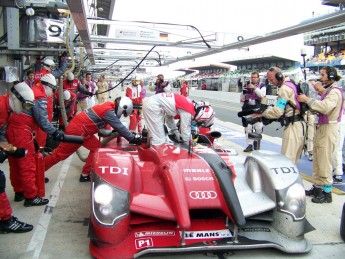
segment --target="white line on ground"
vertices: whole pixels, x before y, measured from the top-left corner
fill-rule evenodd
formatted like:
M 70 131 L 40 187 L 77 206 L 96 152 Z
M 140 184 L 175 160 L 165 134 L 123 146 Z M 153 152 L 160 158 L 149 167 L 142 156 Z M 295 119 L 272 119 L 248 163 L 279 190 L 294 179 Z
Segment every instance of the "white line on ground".
M 57 202 L 59 198 L 60 192 L 64 183 L 67 174 L 73 157 L 73 155 L 64 161 L 61 169 L 57 179 L 50 196 L 50 200 L 40 218 L 37 226 L 34 232 L 27 249 L 27 252 L 33 252 L 32 259 L 38 259 L 40 255 L 44 242 L 47 232 L 52 214 Z

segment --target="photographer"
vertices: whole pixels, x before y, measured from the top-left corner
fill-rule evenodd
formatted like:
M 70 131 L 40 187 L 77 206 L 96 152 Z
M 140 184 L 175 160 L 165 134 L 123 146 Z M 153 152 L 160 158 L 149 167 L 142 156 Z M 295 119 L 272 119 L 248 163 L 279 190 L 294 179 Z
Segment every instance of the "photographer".
M 162 93 L 166 92 L 167 91 L 163 89 L 168 86 L 169 82 L 168 81 L 164 81 L 164 76 L 161 74 L 160 73 L 157 77 L 155 84 L 155 94 Z
M 261 99 L 266 96 L 266 86 L 260 83 L 259 72 L 251 72 L 251 81 L 246 81 L 245 85 L 240 96 L 240 99 L 243 104 L 242 108 L 242 112 L 252 111 L 254 109 L 260 108 L 261 103 Z M 246 139 L 248 144 L 247 148 L 242 151 L 246 152 L 250 152 L 255 149 L 253 145 L 254 141 L 248 138 L 248 133 L 253 131 L 254 129 L 256 133 L 261 134 L 263 130 L 263 122 L 259 121 L 253 124 L 248 124 L 243 116 L 242 118 L 242 124 L 245 129 Z

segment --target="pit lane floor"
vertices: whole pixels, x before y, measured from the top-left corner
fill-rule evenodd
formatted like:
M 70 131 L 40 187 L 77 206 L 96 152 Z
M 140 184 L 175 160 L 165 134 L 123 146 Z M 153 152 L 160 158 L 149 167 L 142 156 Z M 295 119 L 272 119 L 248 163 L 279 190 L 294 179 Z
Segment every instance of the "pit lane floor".
M 76 154 L 59 163 L 47 171 L 46 175 L 51 180 L 46 185 L 46 197 L 50 199 L 48 206 L 24 208 L 23 202 L 14 202 L 14 193 L 9 181 L 7 161 L 0 168 L 6 172 L 7 182 L 6 192 L 12 205 L 14 215 L 23 221 L 33 224 L 35 229 L 31 232 L 22 234 L 8 234 L 0 235 L 0 259 L 21 259 L 34 258 L 49 259 L 72 258 L 92 258 L 89 252 L 89 240 L 87 236 L 90 205 L 90 184 L 78 182 L 83 163 Z M 313 245 L 311 253 L 300 255 L 289 255 L 273 249 L 238 251 L 232 251 L 227 254 L 210 257 L 213 258 L 285 258 L 289 257 L 296 258 L 344 258 L 345 250 L 345 245 L 339 233 L 341 213 L 345 195 L 333 194 L 332 204 L 313 204 L 307 196 L 307 218 L 316 230 L 306 234 L 306 238 L 310 240 Z M 225 147 L 233 148 L 241 155 L 247 155 L 241 151 L 244 145 L 233 140 L 242 138 L 238 132 L 242 132 L 242 127 L 231 123 L 217 120 L 215 127 L 224 128 L 226 133 L 233 132 L 233 137 L 225 136 L 218 141 Z M 281 139 L 264 136 L 264 142 L 269 149 L 281 144 Z M 197 254 L 197 255 L 185 255 L 167 256 L 163 258 L 208 258 L 209 256 Z M 304 180 L 305 188 L 311 188 L 311 183 Z M 88 152 L 82 148 L 82 152 L 85 156 Z

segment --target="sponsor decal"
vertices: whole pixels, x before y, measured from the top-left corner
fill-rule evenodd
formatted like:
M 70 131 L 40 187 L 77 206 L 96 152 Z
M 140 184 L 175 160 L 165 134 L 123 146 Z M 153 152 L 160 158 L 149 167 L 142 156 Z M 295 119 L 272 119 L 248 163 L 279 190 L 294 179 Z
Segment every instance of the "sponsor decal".
M 215 238 L 223 238 L 232 237 L 231 232 L 227 229 L 223 229 L 225 230 L 218 230 L 200 231 L 186 231 L 185 234 L 185 239 L 196 239 Z M 182 233 L 180 230 L 180 235 L 182 235 Z
M 115 167 L 111 166 L 99 166 L 98 168 L 100 169 L 102 174 L 108 173 L 109 174 L 117 174 L 128 175 L 128 168 Z
M 212 177 L 185 177 L 185 181 L 214 181 L 214 178 Z
M 189 194 L 190 198 L 197 200 L 204 200 L 213 199 L 217 198 L 217 193 L 214 191 L 191 191 Z
M 296 168 L 294 167 L 280 167 L 276 168 L 270 168 L 271 171 L 272 169 L 275 173 L 276 174 L 282 173 L 285 174 L 293 173 L 297 174 Z
M 153 242 L 152 238 L 142 238 L 140 239 L 135 239 L 135 243 L 136 249 L 142 249 L 148 247 L 153 247 Z
M 193 168 L 189 168 L 187 169 L 183 169 L 183 172 L 186 173 L 210 173 L 210 169 L 199 169 Z
M 167 230 L 166 231 L 162 230 L 163 231 L 147 231 L 135 232 L 135 237 L 139 237 L 152 236 L 175 236 L 175 231 L 171 231 Z
M 243 230 L 245 232 L 270 232 L 272 231 L 268 228 L 260 227 L 251 227 L 249 228 L 241 228 L 241 230 Z

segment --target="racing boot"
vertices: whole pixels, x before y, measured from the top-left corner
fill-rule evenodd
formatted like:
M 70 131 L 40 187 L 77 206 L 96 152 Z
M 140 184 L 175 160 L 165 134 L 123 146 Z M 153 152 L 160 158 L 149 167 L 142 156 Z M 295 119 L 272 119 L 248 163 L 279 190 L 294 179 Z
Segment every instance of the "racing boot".
M 306 197 L 307 196 L 315 196 L 315 192 L 320 193 L 318 192 L 322 192 L 322 189 L 313 185 L 311 189 L 307 190 L 305 190 Z
M 15 202 L 19 202 L 24 200 L 24 196 L 23 192 L 15 192 L 14 200 Z
M 79 180 L 79 182 L 90 182 L 90 175 L 82 175 L 81 173 Z
M 249 144 L 247 148 L 242 151 L 244 152 L 252 152 L 253 150 L 253 145 L 250 144 L 250 146 Z
M 25 207 L 36 206 L 40 206 L 45 205 L 49 203 L 49 200 L 47 199 L 41 198 L 37 196 L 35 198 L 31 199 L 25 199 L 24 205 Z
M 332 196 L 331 192 L 329 192 L 321 191 L 321 193 L 317 193 L 317 196 L 315 192 L 314 196 L 316 197 L 312 198 L 312 202 L 315 203 L 331 203 L 332 201 Z
M 9 232 L 16 233 L 23 233 L 31 231 L 33 228 L 33 226 L 29 224 L 19 221 L 16 217 L 12 216 L 11 217 L 11 218 L 7 220 L 0 220 L 0 234 L 11 233 Z

